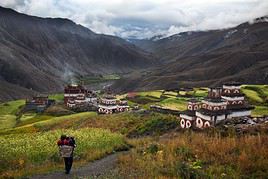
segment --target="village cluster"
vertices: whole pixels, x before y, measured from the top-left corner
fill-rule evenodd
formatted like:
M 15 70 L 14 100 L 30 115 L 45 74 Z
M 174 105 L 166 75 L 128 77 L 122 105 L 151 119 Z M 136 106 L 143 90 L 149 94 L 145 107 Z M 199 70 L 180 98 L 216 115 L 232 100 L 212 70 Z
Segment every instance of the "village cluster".
M 79 108 L 87 106 L 95 106 L 97 109 L 99 113 L 106 114 L 111 114 L 117 112 L 121 112 L 128 111 L 129 107 L 127 101 L 119 100 L 111 93 L 107 92 L 104 94 L 99 98 L 98 99 L 97 94 L 92 91 L 86 89 L 81 85 L 68 85 L 64 90 L 64 102 L 67 107 L 72 108 Z
M 112 113 L 128 111 L 130 109 L 126 100 L 120 100 L 115 97 L 116 96 L 109 92 L 104 93 L 100 98 L 96 93 L 96 92 L 86 89 L 84 86 L 80 85 L 67 85 L 64 89 L 64 103 L 67 108 L 78 111 L 85 110 L 83 111 L 96 110 L 101 114 L 112 114 Z M 30 100 L 26 100 L 26 103 L 25 108 L 28 110 L 35 110 L 38 112 L 42 112 L 51 105 L 55 103 L 55 101 L 54 100 L 50 100 L 47 95 L 39 95 L 34 97 Z
M 241 84 L 237 83 L 229 83 L 222 86 L 223 87 L 213 88 L 209 88 L 207 97 L 200 101 L 196 99 L 192 98 L 188 101 L 187 110 L 183 111 L 174 111 L 179 115 L 181 128 L 190 128 L 194 126 L 198 128 L 204 128 L 209 127 L 227 119 L 246 117 L 251 117 L 251 110 L 255 108 L 248 104 L 244 96 L 241 92 Z M 64 103 L 66 107 L 73 110 L 78 109 L 91 110 L 95 110 L 101 114 L 109 114 L 127 111 L 129 110 L 129 106 L 127 100 L 120 100 L 115 97 L 112 93 L 107 92 L 103 94 L 99 97 L 96 93 L 92 91 L 87 89 L 81 85 L 67 85 L 64 90 Z M 26 100 L 26 109 L 33 109 L 41 112 L 51 105 L 56 102 L 48 99 L 48 96 L 37 96 L 30 100 Z M 154 106 L 151 106 L 151 109 L 158 109 Z M 168 111 L 169 114 L 173 112 Z M 160 112 L 164 110 L 158 110 Z
M 243 117 L 250 116 L 251 114 L 251 110 L 255 108 L 249 105 L 245 99 L 244 95 L 241 92 L 240 87 L 241 89 L 241 84 L 237 83 L 228 83 L 230 84 L 225 84 L 221 87 L 215 88 L 209 88 L 208 95 L 206 98 L 201 101 L 195 99 L 191 99 L 188 103 L 187 110 L 180 113 L 180 126 L 183 128 L 189 128 L 193 126 L 200 128 L 209 127 L 227 119 Z

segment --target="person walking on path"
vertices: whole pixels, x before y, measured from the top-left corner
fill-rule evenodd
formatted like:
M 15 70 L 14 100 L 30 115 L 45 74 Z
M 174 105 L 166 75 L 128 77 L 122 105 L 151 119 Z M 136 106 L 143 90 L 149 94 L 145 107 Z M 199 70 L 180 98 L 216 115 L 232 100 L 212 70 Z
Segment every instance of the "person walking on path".
M 68 174 L 69 174 L 72 167 L 73 159 L 73 153 L 75 146 L 76 148 L 74 137 L 67 137 L 66 135 L 62 135 L 57 143 L 58 147 L 59 145 L 59 150 L 61 157 L 65 158 L 64 159 L 65 167 L 65 173 Z

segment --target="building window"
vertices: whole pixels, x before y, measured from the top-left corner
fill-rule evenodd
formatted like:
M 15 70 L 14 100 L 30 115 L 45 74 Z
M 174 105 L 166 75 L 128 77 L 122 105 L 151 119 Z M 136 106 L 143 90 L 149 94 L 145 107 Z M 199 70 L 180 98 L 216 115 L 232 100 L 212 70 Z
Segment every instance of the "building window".
M 192 105 L 188 105 L 188 109 L 191 110 L 193 109 L 193 106 Z
M 210 124 L 207 120 L 204 124 L 205 129 L 206 127 L 210 127 Z
M 196 125 L 198 128 L 202 128 L 203 126 L 203 121 L 199 118 L 198 117 L 196 121 Z
M 190 128 L 191 126 L 191 122 L 187 120 L 186 123 L 185 127 L 186 125 L 186 128 Z
M 188 105 L 188 109 L 191 110 L 192 110 L 192 106 L 190 105 Z
M 180 122 L 181 128 L 185 128 L 185 120 L 183 119 L 182 118 Z
M 234 93 L 239 93 L 239 90 L 236 89 L 235 91 L 234 89 Z
M 225 93 L 230 93 L 232 92 L 228 89 L 224 90 Z

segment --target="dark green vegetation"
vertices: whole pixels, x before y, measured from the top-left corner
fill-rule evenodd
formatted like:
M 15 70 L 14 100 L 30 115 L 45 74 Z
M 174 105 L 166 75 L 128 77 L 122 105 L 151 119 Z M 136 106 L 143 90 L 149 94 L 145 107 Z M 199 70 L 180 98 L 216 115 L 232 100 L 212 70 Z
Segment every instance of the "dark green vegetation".
M 144 136 L 155 135 L 160 135 L 165 133 L 171 130 L 173 130 L 177 128 L 179 124 L 179 119 L 174 116 L 171 115 L 164 118 L 162 117 L 164 116 L 156 115 L 153 119 L 146 121 L 140 125 L 139 125 L 132 131 L 127 135 L 130 137 Z
M 119 80 L 120 78 L 120 76 L 116 74 L 112 74 L 108 75 L 104 75 L 92 76 L 87 76 L 80 78 L 79 77 L 79 82 L 80 80 L 81 84 L 86 84 L 84 85 L 99 83 L 108 82 L 116 80 Z

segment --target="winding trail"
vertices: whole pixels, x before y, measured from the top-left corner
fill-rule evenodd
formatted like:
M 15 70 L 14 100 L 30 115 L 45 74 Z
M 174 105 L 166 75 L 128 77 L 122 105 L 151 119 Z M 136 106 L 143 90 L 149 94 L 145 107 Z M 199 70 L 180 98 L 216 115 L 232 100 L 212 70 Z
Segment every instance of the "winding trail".
M 107 156 L 103 158 L 89 163 L 79 168 L 72 169 L 70 173 L 71 174 L 66 175 L 63 170 L 59 172 L 54 172 L 54 173 L 35 175 L 28 178 L 32 179 L 60 179 L 83 178 L 92 178 L 90 177 L 94 178 L 102 175 L 105 174 L 113 169 L 115 169 L 117 164 L 118 158 L 118 156 L 124 154 L 128 152 L 126 151 L 122 152 L 118 152 Z

